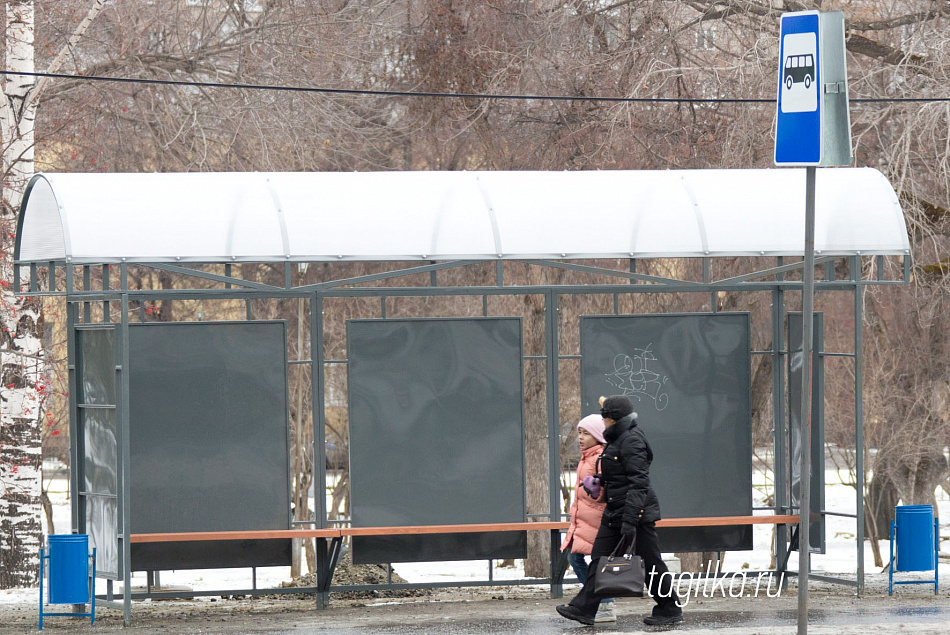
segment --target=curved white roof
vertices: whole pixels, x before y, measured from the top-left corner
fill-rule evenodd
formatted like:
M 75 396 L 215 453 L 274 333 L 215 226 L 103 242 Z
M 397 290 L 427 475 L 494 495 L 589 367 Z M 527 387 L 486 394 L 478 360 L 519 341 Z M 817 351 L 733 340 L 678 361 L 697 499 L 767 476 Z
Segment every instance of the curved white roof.
M 764 255 L 803 255 L 804 248 L 805 171 L 801 169 L 738 170 L 505 172 L 217 173 L 46 173 L 34 175 L 21 205 L 16 259 L 19 263 L 61 261 L 83 264 L 123 262 L 347 261 L 364 260 L 393 261 L 475 259 L 555 259 Z M 815 248 L 820 255 L 908 254 L 909 246 L 903 215 L 894 190 L 880 172 L 869 168 L 818 169 Z

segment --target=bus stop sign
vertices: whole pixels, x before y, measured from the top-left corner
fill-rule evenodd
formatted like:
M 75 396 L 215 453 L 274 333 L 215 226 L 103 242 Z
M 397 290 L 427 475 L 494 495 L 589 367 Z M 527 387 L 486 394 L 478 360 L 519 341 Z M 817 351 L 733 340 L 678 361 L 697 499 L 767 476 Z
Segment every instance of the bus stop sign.
M 783 14 L 781 18 L 777 105 L 775 160 L 776 165 L 821 166 L 851 165 L 852 160 L 848 105 L 843 13 L 839 11 L 828 12 L 805 11 Z

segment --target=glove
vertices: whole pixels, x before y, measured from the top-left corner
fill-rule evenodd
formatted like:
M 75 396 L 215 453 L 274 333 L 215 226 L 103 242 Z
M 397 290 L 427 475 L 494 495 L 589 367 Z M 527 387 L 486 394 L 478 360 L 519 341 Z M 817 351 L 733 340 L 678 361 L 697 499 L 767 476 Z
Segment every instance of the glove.
M 628 547 L 634 542 L 636 537 L 637 531 L 637 527 L 628 523 L 624 522 L 621 528 L 621 532 L 623 535 L 626 543 Z
M 598 499 L 602 492 L 601 480 L 595 476 L 589 475 L 582 480 L 582 486 L 586 493 L 594 499 Z

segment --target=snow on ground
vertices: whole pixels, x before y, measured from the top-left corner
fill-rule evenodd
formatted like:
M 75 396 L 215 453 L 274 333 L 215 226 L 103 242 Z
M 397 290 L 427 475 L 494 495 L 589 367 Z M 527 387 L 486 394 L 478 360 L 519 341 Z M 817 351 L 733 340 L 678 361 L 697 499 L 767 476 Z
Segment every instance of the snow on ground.
M 516 561 L 514 567 L 489 569 L 488 561 L 448 562 L 395 564 L 394 571 L 409 582 L 443 582 L 490 579 L 501 581 L 524 578 L 522 561 Z M 826 523 L 827 554 L 813 554 L 811 559 L 813 571 L 853 575 L 856 571 L 856 519 L 828 516 Z M 182 586 L 197 590 L 245 590 L 253 587 L 252 569 L 241 569 L 162 571 L 160 577 L 162 586 Z M 769 568 L 773 527 L 769 525 L 754 525 L 753 551 L 727 552 L 721 567 L 722 571 L 765 570 Z M 830 468 L 826 473 L 826 510 L 854 514 L 856 509 L 855 490 L 842 482 L 847 474 Z M 49 491 L 54 511 L 54 528 L 56 533 L 70 533 L 70 510 L 67 496 L 68 482 L 64 475 L 53 478 Z M 290 579 L 290 567 L 267 567 L 256 570 L 256 588 L 273 588 Z M 941 537 L 950 536 L 950 496 L 938 489 L 938 507 L 941 520 Z M 19 602 L 35 598 L 36 589 L 0 590 L 0 602 Z M 764 472 L 756 471 L 754 475 L 754 506 L 764 506 L 765 492 L 769 491 Z M 864 543 L 866 573 L 876 573 L 870 543 Z M 146 586 L 145 573 L 135 573 L 132 586 Z M 950 564 L 945 562 L 940 566 L 941 579 L 950 580 Z M 789 570 L 798 570 L 797 553 L 793 553 L 789 561 Z M 889 541 L 881 541 L 881 554 L 887 560 L 889 552 Z M 941 551 L 950 551 L 950 538 L 944 538 Z M 98 580 L 97 592 L 105 593 L 105 580 Z M 44 532 L 49 532 L 44 518 Z
M 826 554 L 811 554 L 811 567 L 813 571 L 833 573 L 855 573 L 857 564 L 856 519 L 837 516 L 826 516 Z M 729 551 L 724 559 L 723 570 L 732 571 L 741 569 L 746 562 L 751 570 L 769 569 L 771 541 L 774 527 L 767 525 L 754 525 L 753 551 Z M 847 470 L 825 469 L 825 511 L 855 515 L 857 506 L 855 488 L 846 484 L 849 478 Z M 950 498 L 944 490 L 937 489 L 937 513 L 941 521 L 941 536 L 950 536 Z M 753 475 L 754 497 L 753 505 L 757 507 L 766 506 L 765 498 L 771 490 L 770 483 L 766 483 L 766 475 L 758 469 Z M 864 541 L 864 559 L 866 572 L 875 571 L 871 542 Z M 879 546 L 883 559 L 888 560 L 890 546 L 888 540 L 882 540 Z M 794 571 L 798 571 L 798 555 L 796 551 L 790 556 L 788 568 Z M 950 546 L 950 538 L 943 541 L 941 551 L 947 551 Z

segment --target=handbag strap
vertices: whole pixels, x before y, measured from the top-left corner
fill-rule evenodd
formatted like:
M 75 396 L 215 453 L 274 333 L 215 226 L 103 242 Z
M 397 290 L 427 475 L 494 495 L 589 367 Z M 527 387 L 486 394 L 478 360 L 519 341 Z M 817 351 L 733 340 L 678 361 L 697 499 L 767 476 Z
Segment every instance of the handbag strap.
M 612 552 L 611 551 L 610 557 L 616 557 L 622 554 L 627 555 L 635 555 L 636 543 L 636 533 L 634 533 L 629 545 L 628 545 L 626 549 L 622 549 L 627 539 L 627 534 L 622 535 L 620 539 Z
M 630 544 L 627 549 L 626 553 L 630 555 L 636 555 L 636 542 L 637 534 L 635 530 L 631 538 Z

